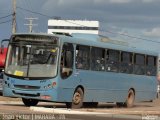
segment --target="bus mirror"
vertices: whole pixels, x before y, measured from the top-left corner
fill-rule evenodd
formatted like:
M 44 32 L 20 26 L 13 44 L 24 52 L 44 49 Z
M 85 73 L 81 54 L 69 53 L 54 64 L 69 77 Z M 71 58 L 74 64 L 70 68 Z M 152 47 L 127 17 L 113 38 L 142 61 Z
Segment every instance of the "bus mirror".
M 0 53 L 3 54 L 4 50 L 4 44 L 2 43 L 7 42 L 9 42 L 9 39 L 3 39 L 1 42 L 1 46 Z
M 4 45 L 1 45 L 1 49 L 0 53 L 3 54 L 4 52 Z

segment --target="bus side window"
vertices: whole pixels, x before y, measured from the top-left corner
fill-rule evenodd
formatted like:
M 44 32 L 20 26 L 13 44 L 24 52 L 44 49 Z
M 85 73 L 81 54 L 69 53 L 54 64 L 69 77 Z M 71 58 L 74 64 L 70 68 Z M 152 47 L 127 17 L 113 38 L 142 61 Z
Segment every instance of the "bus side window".
M 121 52 L 121 58 L 120 71 L 122 73 L 126 73 L 131 74 L 133 71 L 132 56 L 134 54 L 127 52 Z
M 66 78 L 70 76 L 72 74 L 73 70 L 73 55 L 74 51 L 73 53 L 74 49 L 73 51 L 73 45 L 69 43 L 64 43 L 62 50 L 61 57 L 61 66 L 60 64 L 61 68 L 60 69 L 61 73 L 61 77 L 65 79 Z
M 145 73 L 145 55 L 139 54 L 135 54 L 134 63 L 134 74 L 140 75 L 144 75 Z
M 116 50 L 107 50 L 106 55 L 106 71 L 118 72 L 119 66 L 119 58 L 120 52 Z
M 77 45 L 76 48 L 76 68 L 81 69 L 83 69 L 88 70 L 90 67 L 90 47 L 88 46 Z
M 105 64 L 104 66 L 105 61 L 104 63 L 105 53 L 105 49 L 92 47 L 91 54 L 91 70 L 100 71 L 104 71 L 105 69 Z
M 156 74 L 156 69 L 157 71 L 156 66 L 156 57 L 152 56 L 147 56 L 146 63 L 146 75 L 151 76 L 155 76 Z

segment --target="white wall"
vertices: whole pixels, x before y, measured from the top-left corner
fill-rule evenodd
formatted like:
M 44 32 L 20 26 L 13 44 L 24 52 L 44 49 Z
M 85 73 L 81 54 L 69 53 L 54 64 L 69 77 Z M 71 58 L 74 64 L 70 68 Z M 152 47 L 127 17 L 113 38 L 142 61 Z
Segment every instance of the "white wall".
M 75 26 L 80 27 L 98 27 L 99 29 L 99 23 L 98 21 L 94 21 L 78 20 L 56 20 L 52 19 L 54 20 L 48 20 L 48 26 L 71 26 L 75 27 L 73 26 L 77 27 Z M 80 30 L 64 29 L 48 29 L 48 33 L 51 34 L 53 33 L 51 32 L 56 32 L 71 33 L 85 33 L 98 34 L 98 30 Z

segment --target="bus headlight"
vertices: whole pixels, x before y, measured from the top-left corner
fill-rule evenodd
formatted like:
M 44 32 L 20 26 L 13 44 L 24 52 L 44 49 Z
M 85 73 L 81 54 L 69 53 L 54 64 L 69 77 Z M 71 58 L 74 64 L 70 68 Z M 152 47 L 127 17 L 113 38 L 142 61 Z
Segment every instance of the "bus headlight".
M 48 86 L 44 86 L 44 89 L 48 89 L 52 88 L 56 86 L 56 82 L 54 82 L 51 84 L 46 85 Z
M 44 86 L 44 89 L 48 89 L 51 88 L 51 84 L 46 85 L 48 86 Z

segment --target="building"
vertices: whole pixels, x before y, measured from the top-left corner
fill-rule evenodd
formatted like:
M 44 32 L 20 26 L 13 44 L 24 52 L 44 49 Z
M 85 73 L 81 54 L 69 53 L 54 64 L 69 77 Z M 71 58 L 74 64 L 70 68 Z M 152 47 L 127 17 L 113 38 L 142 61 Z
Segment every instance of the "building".
M 55 32 L 56 33 L 70 33 L 68 34 L 75 33 L 81 33 L 94 34 L 98 34 L 99 24 L 99 22 L 98 21 L 94 21 L 80 20 L 63 20 L 52 19 L 48 20 L 48 33 L 51 34 Z

